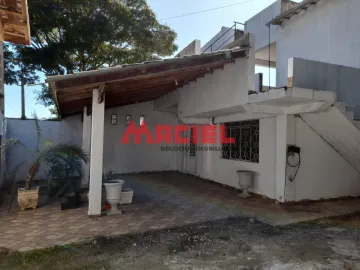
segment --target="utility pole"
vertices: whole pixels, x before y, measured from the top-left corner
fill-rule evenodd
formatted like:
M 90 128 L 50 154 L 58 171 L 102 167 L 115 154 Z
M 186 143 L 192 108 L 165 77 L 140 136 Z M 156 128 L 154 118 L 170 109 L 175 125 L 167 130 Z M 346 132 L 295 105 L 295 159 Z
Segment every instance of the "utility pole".
M 24 120 L 26 119 L 25 108 L 25 85 L 23 73 L 21 73 L 21 119 Z

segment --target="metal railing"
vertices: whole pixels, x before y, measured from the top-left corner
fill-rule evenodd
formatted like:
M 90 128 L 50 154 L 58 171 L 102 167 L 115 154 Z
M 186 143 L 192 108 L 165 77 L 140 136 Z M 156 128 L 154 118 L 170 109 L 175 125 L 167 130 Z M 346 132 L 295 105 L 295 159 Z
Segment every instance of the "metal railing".
M 240 31 L 244 31 L 239 28 L 239 25 L 245 26 L 245 24 L 237 22 L 234 22 L 234 25 L 231 27 L 226 31 L 204 50 L 203 53 L 207 52 L 210 48 L 210 52 L 216 51 L 218 50 L 232 38 L 233 38 L 233 36 L 235 41 L 238 37 L 236 35 L 242 36 Z M 231 30 L 234 30 L 234 34 L 232 35 L 227 39 L 219 46 L 218 46 L 214 49 L 216 41 L 217 42 L 223 37 Z

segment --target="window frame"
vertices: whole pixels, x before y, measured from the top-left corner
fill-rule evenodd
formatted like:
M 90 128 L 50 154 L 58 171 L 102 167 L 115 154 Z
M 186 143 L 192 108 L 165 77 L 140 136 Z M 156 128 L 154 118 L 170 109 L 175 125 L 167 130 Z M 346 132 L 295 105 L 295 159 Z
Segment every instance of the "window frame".
M 233 144 L 221 144 L 221 159 L 238 161 L 259 164 L 260 162 L 260 119 L 252 119 L 254 120 L 249 120 L 229 122 L 224 123 L 221 125 L 225 125 L 225 132 L 227 137 L 234 137 L 235 135 L 239 136 L 239 141 L 235 141 L 235 145 L 238 149 L 238 157 L 233 157 L 237 154 L 232 155 Z M 250 131 L 248 145 L 243 145 L 247 142 L 243 140 L 243 131 L 247 129 Z M 224 150 L 228 146 L 229 150 L 227 154 Z M 244 147 L 246 148 L 244 153 Z M 245 152 L 249 151 L 248 153 Z

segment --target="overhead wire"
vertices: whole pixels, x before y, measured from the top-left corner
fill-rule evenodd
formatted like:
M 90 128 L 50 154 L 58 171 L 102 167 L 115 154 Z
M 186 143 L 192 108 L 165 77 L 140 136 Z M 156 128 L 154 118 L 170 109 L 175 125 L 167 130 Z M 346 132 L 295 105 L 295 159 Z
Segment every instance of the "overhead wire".
M 6 99 L 4 99 L 6 104 L 12 109 L 14 113 L 17 113 L 17 111 L 10 105 Z
M 180 18 L 182 17 L 194 15 L 207 12 L 212 11 L 229 7 L 239 5 L 244 4 L 255 1 L 256 0 L 249 0 L 245 1 L 228 5 L 218 7 L 205 10 L 198 11 L 186 14 L 184 14 L 167 18 L 161 19 L 161 21 L 173 19 Z

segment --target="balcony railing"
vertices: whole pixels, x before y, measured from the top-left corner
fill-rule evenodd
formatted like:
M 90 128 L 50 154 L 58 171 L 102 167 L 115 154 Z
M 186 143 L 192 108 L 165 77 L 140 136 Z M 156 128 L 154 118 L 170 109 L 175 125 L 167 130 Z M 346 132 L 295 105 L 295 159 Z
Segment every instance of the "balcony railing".
M 231 27 L 226 31 L 219 37 L 206 48 L 203 52 L 204 53 L 208 51 L 210 48 L 210 52 L 216 51 L 222 48 L 223 45 L 226 44 L 232 37 L 235 40 L 241 37 L 243 33 L 243 30 L 240 29 L 240 26 L 245 26 L 245 24 L 237 22 L 234 22 L 234 25 Z M 234 34 L 232 35 L 223 42 L 220 46 L 215 44 L 228 33 L 232 30 L 233 30 Z

